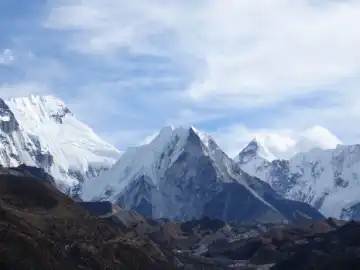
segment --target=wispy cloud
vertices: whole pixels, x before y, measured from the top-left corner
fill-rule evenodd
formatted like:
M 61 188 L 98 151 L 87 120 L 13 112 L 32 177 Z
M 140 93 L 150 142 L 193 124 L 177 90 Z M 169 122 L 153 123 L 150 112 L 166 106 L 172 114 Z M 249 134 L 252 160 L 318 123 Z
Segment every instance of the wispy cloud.
M 319 147 L 325 149 L 335 148 L 338 144 L 342 144 L 343 142 L 328 130 L 319 126 L 314 126 L 303 130 L 299 128 L 295 129 L 250 129 L 244 125 L 236 124 L 219 130 L 212 133 L 212 135 L 218 142 L 221 147 L 227 152 L 229 156 L 234 157 L 240 153 L 240 152 L 251 140 L 256 139 L 260 145 L 263 144 L 269 152 L 267 157 L 288 159 L 294 156 L 295 153 L 308 151 L 315 147 Z
M 360 70 L 360 34 L 354 31 L 354 26 L 360 24 L 360 3 L 356 1 L 324 1 L 315 6 L 312 1 L 298 0 L 294 1 L 276 0 L 265 3 L 261 1 L 211 0 L 194 3 L 190 1 L 126 1 L 90 1 L 59 5 L 54 9 L 46 25 L 52 28 L 73 31 L 71 47 L 83 53 L 100 54 L 108 54 L 123 48 L 127 48 L 135 52 L 163 55 L 181 63 L 186 62 L 197 76 L 185 92 L 193 99 L 199 102 L 213 100 L 215 96 L 224 104 L 235 104 L 239 106 L 250 106 L 265 105 L 289 99 L 297 98 L 322 89 L 347 77 L 357 76 Z M 202 60 L 197 62 L 192 59 Z
M 167 124 L 180 125 L 196 125 L 201 129 L 218 134 L 219 140 L 227 141 L 226 134 L 246 137 L 254 131 L 265 130 L 273 132 L 287 130 L 302 130 L 315 125 L 326 126 L 346 142 L 360 140 L 355 123 L 360 121 L 357 102 L 360 98 L 360 33 L 356 27 L 360 22 L 360 2 L 353 0 L 339 1 L 279 0 L 267 1 L 255 0 L 147 1 L 103 0 L 71 1 L 48 1 L 46 6 L 37 1 L 36 6 L 21 24 L 17 24 L 14 31 L 0 29 L 2 35 L 7 42 L 3 47 L 9 49 L 16 58 L 0 77 L 2 96 L 6 93 L 50 92 L 63 98 L 80 118 L 122 148 L 134 144 L 130 140 L 139 141 Z M 232 126 L 244 126 L 249 132 L 233 132 Z M 9 21 L 24 20 L 23 15 Z M 5 50 L 0 56 L 0 68 L 4 54 Z M 232 147 L 237 150 L 239 143 Z M 19 25 L 27 25 L 23 30 Z

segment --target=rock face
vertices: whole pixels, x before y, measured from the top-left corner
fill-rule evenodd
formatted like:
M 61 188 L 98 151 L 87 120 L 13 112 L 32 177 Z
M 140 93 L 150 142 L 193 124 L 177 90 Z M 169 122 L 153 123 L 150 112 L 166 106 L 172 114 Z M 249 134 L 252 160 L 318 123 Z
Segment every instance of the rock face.
M 4 166 L 12 166 L 14 167 L 20 165 L 20 160 L 31 160 L 33 165 L 37 163 L 36 156 L 40 156 L 45 157 L 48 153 L 39 148 L 38 155 L 34 154 L 32 159 L 30 149 L 34 149 L 35 147 L 34 143 L 27 135 L 22 133 L 20 129 L 19 124 L 13 113 L 5 102 L 0 98 L 0 164 Z M 52 160 L 48 159 L 50 160 L 44 161 L 44 164 L 47 168 L 49 164 L 45 164 L 46 163 L 52 163 Z
M 19 127 L 19 125 L 13 113 L 10 109 L 2 99 L 0 99 L 0 128 L 3 132 L 4 133 L 9 134 L 18 129 Z
M 322 219 L 323 217 L 319 212 L 306 204 L 287 200 L 282 198 L 267 184 L 243 172 L 236 163 L 223 152 L 211 137 L 192 128 L 191 129 L 166 127 L 150 144 L 127 150 L 112 169 L 104 173 L 97 179 L 93 179 L 85 182 L 81 193 L 84 200 L 108 200 L 125 209 L 137 211 L 142 214 L 156 219 L 165 218 L 184 221 L 205 216 L 226 220 L 265 220 L 269 221 L 282 220 L 294 220 L 304 218 Z
M 45 169 L 30 166 L 23 164 L 19 166 L 14 168 L 12 167 L 8 168 L 0 167 L 0 174 L 10 174 L 19 176 L 30 177 L 35 177 L 42 180 L 47 182 L 56 187 L 56 182 L 54 178 L 44 170 Z
M 34 177 L 15 175 L 3 169 L 0 175 L 0 269 L 52 269 L 56 270 L 71 269 L 96 269 L 100 270 L 107 269 L 159 269 L 170 270 L 175 268 L 172 257 L 167 256 L 145 239 L 130 238 L 116 225 L 92 215 L 71 199 L 60 192 L 48 182 Z
M 111 215 L 113 211 L 113 205 L 109 202 L 79 202 L 79 206 L 80 205 L 95 215 L 100 217 L 105 216 Z
M 260 179 L 270 184 L 273 189 L 286 198 L 311 204 L 326 216 L 330 216 L 343 219 L 356 219 L 360 217 L 359 206 L 360 200 L 358 195 L 360 192 L 360 145 L 354 145 L 348 146 L 340 145 L 335 149 L 324 150 L 322 149 L 314 149 L 305 153 L 299 153 L 289 160 L 277 160 L 269 161 L 263 158 L 256 152 L 242 151 L 237 158 L 239 166 L 247 173 Z
M 83 181 L 89 177 L 95 177 L 102 171 L 108 169 L 117 160 L 120 155 L 119 151 L 99 138 L 90 128 L 78 121 L 65 104 L 58 99 L 52 96 L 33 96 L 16 98 L 5 101 L 0 98 L 0 165 L 7 167 L 16 167 L 22 164 L 29 166 L 41 168 L 54 177 L 57 185 L 61 190 L 66 191 L 71 187 Z

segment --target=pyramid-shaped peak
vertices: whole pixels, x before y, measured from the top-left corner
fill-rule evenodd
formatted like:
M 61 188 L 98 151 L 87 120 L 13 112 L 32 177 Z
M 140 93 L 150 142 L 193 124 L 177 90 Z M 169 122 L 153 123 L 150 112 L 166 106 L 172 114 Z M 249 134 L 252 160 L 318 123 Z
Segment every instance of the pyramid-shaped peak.
M 157 134 L 158 135 L 153 136 L 152 140 L 149 140 L 146 144 L 152 145 L 153 148 L 157 149 L 164 146 L 164 145 L 176 143 L 177 144 L 181 144 L 183 148 L 189 143 L 197 144 L 202 147 L 205 146 L 204 150 L 205 149 L 214 149 L 218 148 L 218 146 L 212 137 L 208 134 L 199 130 L 193 126 L 183 127 L 184 126 L 177 127 L 171 126 L 173 125 L 168 125 L 161 129 Z
M 241 151 L 237 157 L 236 156 L 235 160 L 242 163 L 246 163 L 250 161 L 255 158 L 262 158 L 262 159 L 270 161 L 276 159 L 276 157 L 265 145 L 261 139 L 262 138 L 254 137 Z
M 252 150 L 258 150 L 260 146 L 260 143 L 256 137 L 252 139 L 244 149 L 245 150 L 249 151 Z
M 189 130 L 194 132 L 197 133 L 201 133 L 198 129 L 193 126 L 190 126 Z
M 190 129 L 190 131 L 194 132 L 204 144 L 205 144 L 208 148 L 210 143 L 214 144 L 215 142 L 211 135 L 205 132 L 203 132 L 199 130 L 193 126 L 191 126 Z
M 264 146 L 263 145 L 257 137 L 255 137 L 242 149 L 241 153 L 251 153 L 258 154 L 259 151 L 263 150 Z
M 209 135 L 205 133 L 200 131 L 194 127 L 192 126 L 188 127 L 178 126 L 180 127 L 175 127 L 172 125 L 167 125 L 160 130 L 157 136 L 154 137 L 154 140 L 158 140 L 159 138 L 166 139 L 170 139 L 170 138 L 175 136 L 185 138 L 183 137 L 188 137 L 194 135 L 202 140 L 206 140 L 210 138 L 210 136 Z

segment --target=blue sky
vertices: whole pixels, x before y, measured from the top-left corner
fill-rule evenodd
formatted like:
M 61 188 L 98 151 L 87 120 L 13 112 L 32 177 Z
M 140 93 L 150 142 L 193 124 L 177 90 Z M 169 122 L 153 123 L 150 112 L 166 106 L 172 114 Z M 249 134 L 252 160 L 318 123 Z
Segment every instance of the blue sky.
M 356 30 L 360 22 L 360 1 L 293 0 L 274 0 L 265 2 L 258 0 L 205 0 L 191 1 L 153 0 L 149 1 L 99 0 L 48 0 L 0 0 L 0 97 L 34 94 L 53 94 L 64 100 L 79 118 L 90 126 L 103 137 L 122 149 L 138 143 L 166 125 L 194 125 L 199 129 L 212 133 L 227 150 L 240 148 L 248 139 L 259 132 L 283 133 L 288 132 L 296 133 L 316 125 L 327 128 L 346 143 L 360 142 L 360 134 L 356 125 L 360 120 L 360 32 Z M 228 138 L 237 138 L 231 142 Z

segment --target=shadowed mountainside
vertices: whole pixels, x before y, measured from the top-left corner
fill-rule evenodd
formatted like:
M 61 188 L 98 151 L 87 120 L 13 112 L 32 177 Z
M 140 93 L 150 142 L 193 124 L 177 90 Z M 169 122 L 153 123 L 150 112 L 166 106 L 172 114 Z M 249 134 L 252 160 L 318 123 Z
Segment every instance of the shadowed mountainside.
M 190 270 L 261 269 L 296 270 L 319 269 L 360 269 L 360 256 L 358 252 L 360 245 L 360 224 L 356 222 L 347 223 L 333 219 L 319 221 L 305 220 L 296 224 L 290 224 L 286 222 L 272 223 L 248 222 L 225 222 L 207 217 L 182 223 L 171 222 L 165 219 L 152 220 L 132 211 L 124 210 L 107 202 L 85 202 L 77 203 L 57 190 L 50 181 L 46 181 L 30 176 L 28 171 L 0 168 L 0 269 L 10 270 L 35 269 L 99 269 L 157 270 L 186 269 Z
M 6 169 L 1 169 L 0 180 L 0 269 L 7 269 L 97 269 L 175 269 L 170 259 L 158 250 L 153 250 L 151 245 L 144 240 L 135 241 L 126 238 L 120 228 L 89 213 L 71 199 L 61 193 L 49 183 L 29 176 L 6 174 Z
M 127 237 L 133 239 L 147 237 L 157 244 L 161 250 L 171 250 L 173 254 L 186 269 L 287 269 L 359 269 L 357 262 L 359 256 L 356 252 L 360 245 L 356 235 L 360 229 L 360 224 L 355 222 L 347 223 L 343 221 L 330 218 L 322 221 L 304 220 L 296 224 L 291 224 L 286 222 L 274 223 L 246 222 L 226 222 L 206 217 L 199 220 L 194 220 L 182 223 L 172 222 L 166 219 L 156 220 L 151 220 L 132 211 L 123 210 L 117 206 L 113 206 L 111 215 L 107 217 L 126 230 Z M 104 209 L 108 208 L 108 202 L 96 202 L 97 208 Z M 93 207 L 94 203 L 83 203 L 85 207 Z M 352 232 L 356 237 L 351 237 Z

